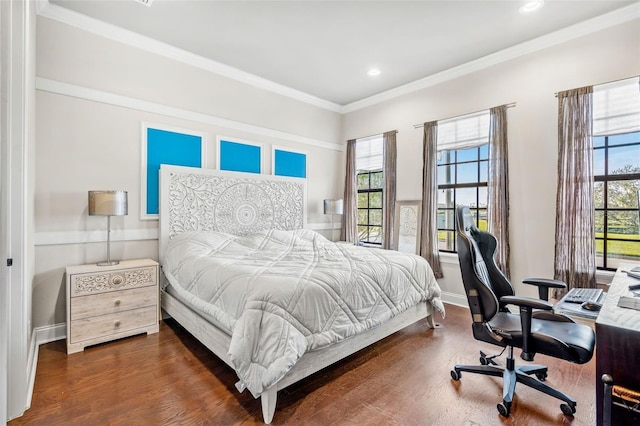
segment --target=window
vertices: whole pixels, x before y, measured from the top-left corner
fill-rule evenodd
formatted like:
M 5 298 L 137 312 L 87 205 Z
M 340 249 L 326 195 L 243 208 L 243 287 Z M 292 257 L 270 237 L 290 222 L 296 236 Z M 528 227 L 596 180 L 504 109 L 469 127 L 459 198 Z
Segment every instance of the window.
M 456 252 L 455 207 L 459 205 L 465 205 L 469 206 L 479 229 L 487 230 L 487 189 L 488 167 L 488 145 L 483 145 L 479 147 L 464 150 L 446 151 L 441 152 L 438 161 L 438 246 L 440 251 Z
M 437 166 L 438 196 L 438 247 L 441 252 L 456 252 L 455 208 L 459 205 L 468 205 L 475 218 L 476 224 L 480 229 L 487 230 L 487 208 L 488 158 L 489 110 L 438 122 L 438 155 Z
M 635 132 L 616 135 L 594 137 L 594 197 L 595 219 L 596 259 L 598 268 L 616 270 L 622 261 L 640 261 L 640 235 L 638 209 L 638 191 L 640 187 L 640 132 Z
M 635 78 L 594 87 L 593 104 L 594 194 L 596 265 L 599 269 L 615 270 L 624 262 L 640 262 L 640 234 L 638 209 L 639 205 L 638 195 L 640 190 L 640 95 L 638 78 Z
M 622 261 L 640 261 L 640 236 L 638 206 L 638 190 L 640 190 L 640 132 L 635 132 L 616 135 L 594 137 L 594 197 L 595 219 L 596 259 L 598 268 L 616 270 Z
M 383 197 L 384 184 L 383 167 L 383 136 L 379 135 L 370 138 L 358 139 L 356 143 L 356 165 L 358 200 L 357 199 L 358 215 L 357 225 L 358 229 L 358 239 L 360 243 L 370 245 L 382 245 Z

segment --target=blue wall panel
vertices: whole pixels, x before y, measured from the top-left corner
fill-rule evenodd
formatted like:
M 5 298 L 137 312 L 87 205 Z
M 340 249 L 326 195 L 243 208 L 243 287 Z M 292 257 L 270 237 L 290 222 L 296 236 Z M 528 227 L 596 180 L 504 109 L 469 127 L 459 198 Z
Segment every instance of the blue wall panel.
M 306 154 L 276 149 L 274 151 L 274 175 L 284 176 L 306 178 Z
M 220 140 L 219 149 L 219 160 L 220 170 L 256 173 L 261 173 L 261 147 L 259 146 L 240 143 L 223 140 Z
M 202 167 L 202 138 L 197 136 L 173 132 L 151 128 L 147 128 L 147 173 L 146 177 L 147 181 L 146 196 L 146 214 L 158 214 L 159 180 L 158 172 L 161 164 L 165 164 L 195 167 Z

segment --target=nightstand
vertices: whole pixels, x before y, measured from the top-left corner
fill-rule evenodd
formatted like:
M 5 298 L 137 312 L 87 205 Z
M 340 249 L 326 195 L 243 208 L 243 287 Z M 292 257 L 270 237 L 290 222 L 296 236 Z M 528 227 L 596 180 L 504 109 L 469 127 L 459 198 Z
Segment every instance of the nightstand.
M 150 334 L 158 332 L 160 311 L 158 283 L 158 263 L 150 259 L 124 261 L 112 266 L 98 266 L 94 264 L 71 266 L 66 267 L 67 337 L 67 354 L 82 351 L 88 346 L 142 333 Z

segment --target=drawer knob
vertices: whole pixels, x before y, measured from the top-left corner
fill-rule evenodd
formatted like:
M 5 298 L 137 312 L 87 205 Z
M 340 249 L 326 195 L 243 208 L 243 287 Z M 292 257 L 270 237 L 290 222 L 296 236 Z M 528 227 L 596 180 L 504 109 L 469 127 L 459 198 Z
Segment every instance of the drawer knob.
M 115 328 L 116 327 L 119 327 L 121 323 L 120 320 L 116 320 L 114 323 Z
M 119 299 L 115 299 L 114 302 L 115 306 L 119 306 L 121 304 L 121 300 Z
M 123 284 L 124 280 L 124 277 L 121 275 L 116 275 L 111 279 L 112 284 L 117 286 Z

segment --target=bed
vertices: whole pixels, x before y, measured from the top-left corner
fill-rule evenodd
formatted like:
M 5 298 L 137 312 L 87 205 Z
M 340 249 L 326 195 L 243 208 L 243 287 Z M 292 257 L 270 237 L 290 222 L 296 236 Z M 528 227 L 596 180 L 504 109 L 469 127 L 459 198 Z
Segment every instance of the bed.
M 278 391 L 423 318 L 427 318 L 430 326 L 435 327 L 434 314 L 437 310 L 444 316 L 439 287 L 428 264 L 418 256 L 331 242 L 316 232 L 306 229 L 306 183 L 304 179 L 237 173 L 163 165 L 160 172 L 160 225 L 159 256 L 164 276 L 161 297 L 162 309 L 237 372 L 239 380 L 236 386 L 240 392 L 246 389 L 261 400 L 264 423 L 270 423 L 274 416 Z

